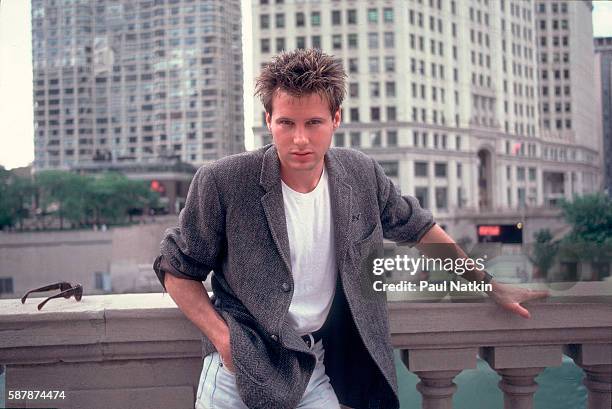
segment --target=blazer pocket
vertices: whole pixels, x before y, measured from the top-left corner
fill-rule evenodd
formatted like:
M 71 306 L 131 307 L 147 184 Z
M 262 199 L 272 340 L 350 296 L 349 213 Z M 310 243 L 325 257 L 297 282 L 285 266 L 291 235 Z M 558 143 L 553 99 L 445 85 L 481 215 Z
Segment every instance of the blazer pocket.
M 277 371 L 276 367 L 278 364 L 280 348 L 271 342 L 265 342 L 264 337 L 253 329 L 247 323 L 237 322 L 233 316 L 230 320 L 230 340 L 233 363 L 238 373 L 244 375 L 256 384 L 263 386 L 269 384 Z
M 371 226 L 367 226 L 362 230 L 368 232 L 365 234 L 360 236 L 362 237 L 362 238 L 355 241 L 354 245 L 358 247 L 362 245 L 362 244 L 371 240 L 374 236 L 377 229 L 377 224 L 375 224 Z

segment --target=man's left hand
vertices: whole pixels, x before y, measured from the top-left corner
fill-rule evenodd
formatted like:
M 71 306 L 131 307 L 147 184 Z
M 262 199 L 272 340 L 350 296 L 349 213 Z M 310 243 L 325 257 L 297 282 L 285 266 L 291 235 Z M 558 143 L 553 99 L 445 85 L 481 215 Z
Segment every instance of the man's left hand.
M 493 282 L 493 290 L 488 293 L 493 300 L 503 308 L 524 318 L 530 318 L 531 316 L 528 310 L 520 304 L 524 302 L 549 297 L 549 291 L 532 290 L 512 285 Z

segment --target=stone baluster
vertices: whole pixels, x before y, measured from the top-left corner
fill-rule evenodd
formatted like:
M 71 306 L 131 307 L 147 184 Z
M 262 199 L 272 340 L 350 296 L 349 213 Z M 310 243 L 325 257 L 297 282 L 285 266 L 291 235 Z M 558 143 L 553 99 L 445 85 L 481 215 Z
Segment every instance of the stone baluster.
M 585 376 L 584 383 L 588 391 L 588 409 L 608 409 L 612 407 L 612 344 L 582 344 L 580 345 L 568 345 L 565 349 L 565 353 L 574 359 L 574 362 L 584 370 Z
M 534 379 L 545 367 L 561 365 L 562 349 L 560 345 L 551 346 L 524 346 L 502 347 L 491 347 L 481 348 L 480 355 L 503 379 L 498 384 L 504 395 L 504 409 L 528 409 L 533 408 L 533 396 L 538 386 Z
M 457 388 L 453 381 L 454 377 L 464 369 L 476 367 L 477 348 L 450 348 L 448 349 L 414 349 L 402 351 L 402 359 L 408 369 L 416 374 L 421 380 L 417 385 L 417 390 L 422 394 L 422 409 L 452 409 L 452 397 Z

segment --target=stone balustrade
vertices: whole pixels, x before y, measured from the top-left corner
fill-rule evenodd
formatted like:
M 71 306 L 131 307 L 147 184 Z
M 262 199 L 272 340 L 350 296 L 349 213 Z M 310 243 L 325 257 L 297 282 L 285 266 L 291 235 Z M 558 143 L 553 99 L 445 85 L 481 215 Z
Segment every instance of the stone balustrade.
M 24 306 L 17 300 L 0 300 L 0 364 L 6 365 L 6 390 L 65 390 L 65 400 L 6 400 L 6 407 L 109 408 L 192 408 L 201 365 L 199 332 L 180 312 L 167 294 L 133 294 L 126 295 L 84 296 L 81 302 L 70 300 L 53 300 L 41 311 L 36 311 L 37 299 L 30 299 Z M 569 355 L 585 372 L 589 409 L 609 409 L 612 405 L 612 298 L 609 283 L 585 283 L 547 300 L 529 305 L 533 319 L 527 320 L 513 316 L 490 302 L 389 302 L 389 310 L 392 342 L 408 369 L 421 378 L 417 388 L 423 397 L 423 409 L 450 409 L 456 386 L 452 381 L 463 369 L 475 368 L 478 354 L 502 377 L 499 386 L 504 395 L 504 407 L 514 409 L 531 408 L 537 385 L 533 379 L 545 368 L 560 365 L 563 353 Z

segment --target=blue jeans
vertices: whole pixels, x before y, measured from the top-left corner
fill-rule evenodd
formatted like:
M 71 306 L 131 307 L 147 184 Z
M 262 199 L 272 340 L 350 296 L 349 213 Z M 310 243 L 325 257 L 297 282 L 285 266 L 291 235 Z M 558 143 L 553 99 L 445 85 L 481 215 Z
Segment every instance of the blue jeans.
M 240 397 L 237 388 L 234 375 L 226 369 L 222 363 L 219 352 L 214 352 L 205 357 L 198 388 L 195 405 L 195 409 L 248 409 Z M 323 343 L 320 341 L 311 347 L 317 358 L 315 368 L 297 409 L 339 409 L 339 402 L 325 372 Z

